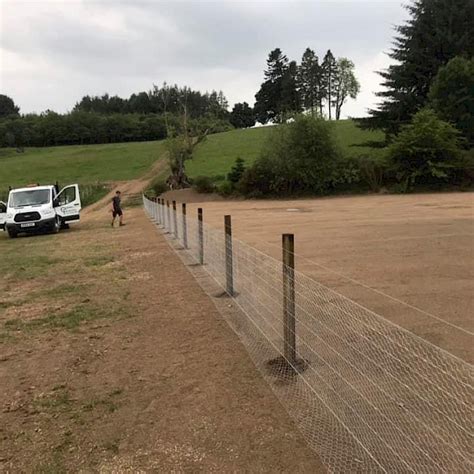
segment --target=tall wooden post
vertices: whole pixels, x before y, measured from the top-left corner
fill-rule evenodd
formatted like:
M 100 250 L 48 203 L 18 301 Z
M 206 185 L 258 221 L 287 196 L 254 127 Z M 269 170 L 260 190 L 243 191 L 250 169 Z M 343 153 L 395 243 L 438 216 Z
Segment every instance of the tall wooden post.
M 153 204 L 154 210 L 154 215 L 156 223 L 159 224 L 160 222 L 159 211 L 158 198 L 156 197 L 153 199 L 154 205 Z
M 225 249 L 226 283 L 226 291 L 229 296 L 234 296 L 233 270 L 233 259 L 232 238 L 232 234 L 231 215 L 224 215 L 225 239 Z
M 163 224 L 163 228 L 166 229 L 166 218 L 165 201 L 163 197 L 162 199 L 162 206 Z
M 188 249 L 187 230 L 186 211 L 186 203 L 182 203 L 182 225 L 183 241 L 183 245 L 184 249 Z
M 174 236 L 177 240 L 178 236 L 178 232 L 177 217 L 177 209 L 176 202 L 174 199 L 172 202 L 173 210 L 173 214 L 174 232 Z
M 171 228 L 172 224 L 171 223 L 170 208 L 170 204 L 169 200 L 166 201 L 167 211 L 167 217 L 168 229 L 167 229 L 170 234 L 171 232 Z
M 159 208 L 160 224 L 163 228 L 164 226 L 164 220 L 163 203 L 163 199 L 161 198 L 158 199 L 159 204 Z
M 294 269 L 294 234 L 282 234 L 283 265 L 283 322 L 284 344 L 284 355 L 287 361 L 292 364 L 296 362 L 296 332 L 295 315 L 295 292 Z
M 204 263 L 204 249 L 203 228 L 203 210 L 202 208 L 198 208 L 198 235 L 199 257 L 199 262 L 202 266 Z

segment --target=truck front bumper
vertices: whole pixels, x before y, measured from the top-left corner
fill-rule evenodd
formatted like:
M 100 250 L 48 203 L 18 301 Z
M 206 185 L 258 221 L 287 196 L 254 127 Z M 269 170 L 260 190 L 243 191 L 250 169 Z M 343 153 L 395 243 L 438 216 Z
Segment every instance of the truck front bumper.
M 6 229 L 14 232 L 18 234 L 23 233 L 45 232 L 53 230 L 55 223 L 55 218 L 48 219 L 43 219 L 39 221 L 32 222 L 18 223 L 6 223 Z

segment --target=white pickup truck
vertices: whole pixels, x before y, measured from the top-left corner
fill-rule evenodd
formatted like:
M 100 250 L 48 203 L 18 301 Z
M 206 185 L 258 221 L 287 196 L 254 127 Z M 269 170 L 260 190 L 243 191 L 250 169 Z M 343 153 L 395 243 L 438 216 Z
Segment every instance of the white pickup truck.
M 28 233 L 46 231 L 56 232 L 65 227 L 70 223 L 79 221 L 80 217 L 81 203 L 78 184 L 64 187 L 58 194 L 54 185 L 40 186 L 33 186 L 10 190 L 7 204 L 0 202 L 0 227 L 7 231 L 10 237 L 15 238 L 21 233 Z

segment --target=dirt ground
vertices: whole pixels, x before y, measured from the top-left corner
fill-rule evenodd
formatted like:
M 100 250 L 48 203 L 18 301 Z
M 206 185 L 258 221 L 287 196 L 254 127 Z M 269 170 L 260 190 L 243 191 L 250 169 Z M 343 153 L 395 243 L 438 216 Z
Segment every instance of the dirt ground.
M 281 258 L 281 233 L 294 233 L 297 269 L 434 344 L 471 363 L 474 359 L 472 348 L 474 296 L 474 195 L 470 192 L 444 194 L 402 195 L 381 195 L 286 201 L 223 201 L 194 203 L 189 206 L 188 216 L 194 216 L 198 207 L 203 207 L 205 222 L 216 227 L 223 227 L 223 215 L 231 214 L 234 236 L 277 258 Z M 200 201 L 199 197 L 185 191 L 183 195 L 175 193 L 169 199 Z
M 111 229 L 107 209 L 102 202 L 84 212 L 82 223 L 57 235 L 26 237 L 8 240 L 3 232 L 0 236 L 0 472 L 323 472 L 317 456 L 310 450 L 267 384 L 256 370 L 243 347 L 188 271 L 138 207 L 126 211 L 127 227 Z M 131 198 L 141 189 L 142 182 L 119 183 L 126 197 Z

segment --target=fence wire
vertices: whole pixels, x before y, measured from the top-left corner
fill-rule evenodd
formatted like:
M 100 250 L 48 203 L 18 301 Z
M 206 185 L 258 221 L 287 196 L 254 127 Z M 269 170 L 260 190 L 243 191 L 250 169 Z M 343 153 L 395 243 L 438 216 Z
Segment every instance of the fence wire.
M 341 473 L 356 472 L 473 472 L 472 431 L 473 371 L 470 365 L 299 272 L 294 272 L 296 335 L 297 354 L 304 366 L 288 370 L 294 361 L 281 362 L 283 355 L 283 298 L 282 263 L 234 238 L 232 242 L 234 292 L 232 299 L 240 310 L 238 316 L 224 315 L 243 342 L 255 364 L 270 382 L 272 388 L 329 471 Z M 202 224 L 203 269 L 224 293 L 226 287 L 226 240 L 224 231 Z M 183 214 L 144 198 L 146 213 L 184 247 Z M 186 257 L 198 263 L 201 255 L 198 220 L 187 216 Z

